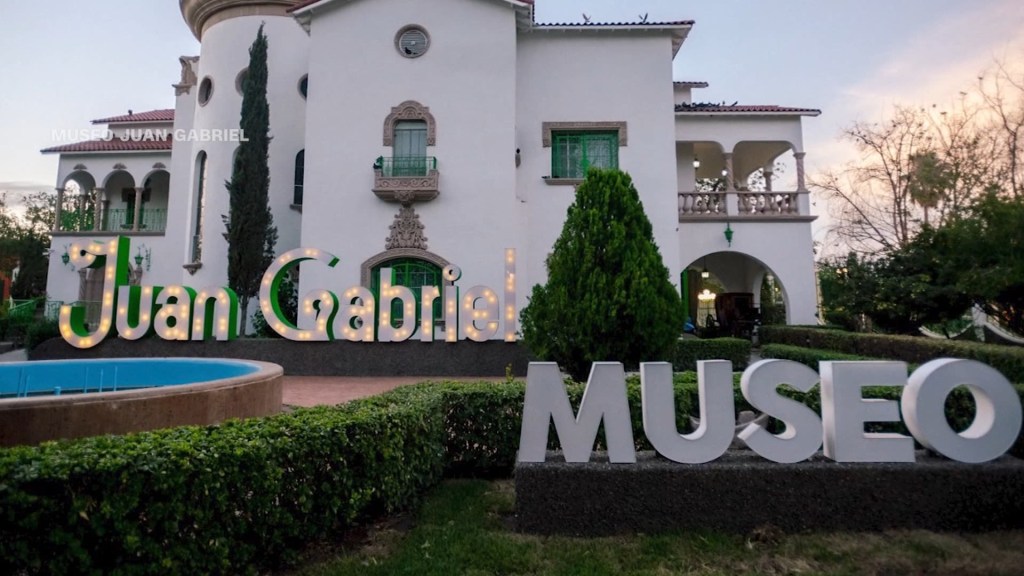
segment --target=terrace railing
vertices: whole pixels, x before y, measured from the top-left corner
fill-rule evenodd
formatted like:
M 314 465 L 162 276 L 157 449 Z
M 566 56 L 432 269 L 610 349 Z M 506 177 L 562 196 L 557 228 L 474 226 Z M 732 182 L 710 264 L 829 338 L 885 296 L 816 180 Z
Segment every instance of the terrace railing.
M 723 191 L 719 192 L 678 192 L 678 206 L 680 221 L 731 218 L 773 219 L 814 219 L 810 212 L 808 191 L 775 192 Z
M 121 234 L 136 232 L 166 232 L 167 209 L 144 208 L 140 211 L 139 220 L 139 226 L 135 226 L 135 212 L 133 208 L 117 208 L 104 210 L 99 228 L 95 227 L 95 212 L 91 210 L 85 211 L 64 211 L 61 215 L 61 232 L 91 232 L 95 231 Z

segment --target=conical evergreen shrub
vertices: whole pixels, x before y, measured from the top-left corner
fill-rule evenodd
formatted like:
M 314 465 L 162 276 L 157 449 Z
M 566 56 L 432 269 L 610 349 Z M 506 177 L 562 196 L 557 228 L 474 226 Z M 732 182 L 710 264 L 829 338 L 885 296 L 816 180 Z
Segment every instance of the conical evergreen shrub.
M 521 312 L 523 339 L 532 352 L 545 360 L 556 362 L 578 382 L 586 379 L 593 361 L 619 361 L 632 368 L 644 361 L 668 360 L 671 348 L 682 331 L 683 315 L 680 296 L 669 279 L 669 272 L 654 241 L 652 227 L 629 175 L 619 170 L 591 168 L 577 191 L 574 203 L 569 207 L 564 227 L 547 261 L 548 282 L 533 288 L 529 303 Z

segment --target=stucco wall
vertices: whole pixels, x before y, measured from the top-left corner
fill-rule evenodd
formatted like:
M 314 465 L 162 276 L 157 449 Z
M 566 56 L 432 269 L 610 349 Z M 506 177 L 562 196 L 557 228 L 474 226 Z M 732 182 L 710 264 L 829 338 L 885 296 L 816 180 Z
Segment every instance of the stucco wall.
M 383 125 L 392 108 L 410 99 L 428 107 L 436 122 L 436 145 L 427 147 L 427 154 L 436 157 L 440 180 L 440 197 L 414 205 L 427 240 L 428 250 L 461 267 L 463 290 L 481 283 L 501 292 L 504 281 L 504 249 L 517 247 L 522 258 L 526 239 L 520 224 L 520 203 L 515 196 L 515 139 L 516 35 L 514 13 L 508 5 L 474 0 L 454 0 L 440 4 L 380 0 L 372 2 L 355 2 L 327 10 L 313 21 L 311 36 L 309 119 L 307 126 L 306 171 L 302 244 L 334 252 L 342 261 L 333 271 L 318 263 L 303 265 L 300 292 L 325 288 L 341 291 L 360 282 L 360 264 L 382 251 L 400 204 L 382 201 L 372 191 L 374 180 L 372 166 L 377 156 L 392 157 L 392 149 L 383 145 Z M 431 46 L 423 56 L 411 60 L 399 54 L 394 46 L 395 34 L 407 24 L 419 24 L 430 34 Z

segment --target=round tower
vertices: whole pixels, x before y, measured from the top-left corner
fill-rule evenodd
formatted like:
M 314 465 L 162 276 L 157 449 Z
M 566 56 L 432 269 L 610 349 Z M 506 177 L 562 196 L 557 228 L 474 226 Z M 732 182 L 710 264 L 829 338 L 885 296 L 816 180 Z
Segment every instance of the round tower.
M 269 199 L 278 236 L 276 253 L 298 247 L 301 229 L 301 180 L 305 143 L 305 120 L 309 38 L 307 33 L 287 12 L 301 0 L 178 0 L 184 20 L 202 44 L 194 87 L 187 96 L 195 99 L 191 128 L 197 141 L 175 143 L 189 151 L 191 173 L 174 175 L 188 184 L 187 238 L 192 259 L 202 264 L 187 281 L 194 286 L 227 285 L 227 244 L 222 216 L 229 213 L 228 195 L 224 183 L 231 178 L 234 157 L 240 142 L 217 137 L 239 128 L 243 86 L 249 62 L 249 50 L 262 24 L 268 43 L 268 97 L 272 138 L 269 153 L 270 183 Z
M 180 0 L 180 8 L 183 16 L 196 38 L 202 41 L 203 32 L 209 27 L 228 19 L 246 16 L 287 16 L 287 10 L 300 3 L 300 0 Z

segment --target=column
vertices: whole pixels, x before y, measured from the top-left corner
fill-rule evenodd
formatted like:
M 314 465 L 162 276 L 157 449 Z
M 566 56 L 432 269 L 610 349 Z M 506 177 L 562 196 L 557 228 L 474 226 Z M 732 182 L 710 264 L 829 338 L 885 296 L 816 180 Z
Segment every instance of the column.
M 807 191 L 805 180 L 805 169 L 804 164 L 805 152 L 795 152 L 794 157 L 796 162 L 797 180 L 797 192 L 803 192 Z
M 725 176 L 726 180 L 726 191 L 731 192 L 735 191 L 735 187 L 733 171 L 733 153 L 724 153 L 725 163 L 725 168 L 726 172 Z
M 94 200 L 94 221 L 93 230 L 98 231 L 103 230 L 103 218 L 104 204 L 106 200 L 105 190 L 102 188 L 93 188 Z
M 55 216 L 52 230 L 55 232 L 61 231 L 62 228 L 61 223 L 63 215 L 62 211 L 62 207 L 65 189 L 62 187 L 55 188 L 57 194 L 55 208 Z
M 794 152 L 794 157 L 796 162 L 797 180 L 797 194 L 798 214 L 805 216 L 810 216 L 810 203 L 809 192 L 806 187 L 805 176 L 805 168 L 804 164 L 805 152 Z
M 76 231 L 86 231 L 86 210 L 87 200 L 89 192 L 83 188 L 79 193 L 77 208 L 77 219 Z
M 773 167 L 770 163 L 763 168 L 763 173 L 765 184 L 765 192 L 773 192 Z
M 145 188 L 139 187 L 135 187 L 135 196 L 134 213 L 132 231 L 136 232 L 140 230 L 140 224 L 141 211 Z
M 733 170 L 733 155 L 730 151 L 723 154 L 725 160 L 726 196 L 726 204 L 725 206 L 726 214 L 734 214 L 741 211 L 738 202 L 738 197 L 736 193 Z

